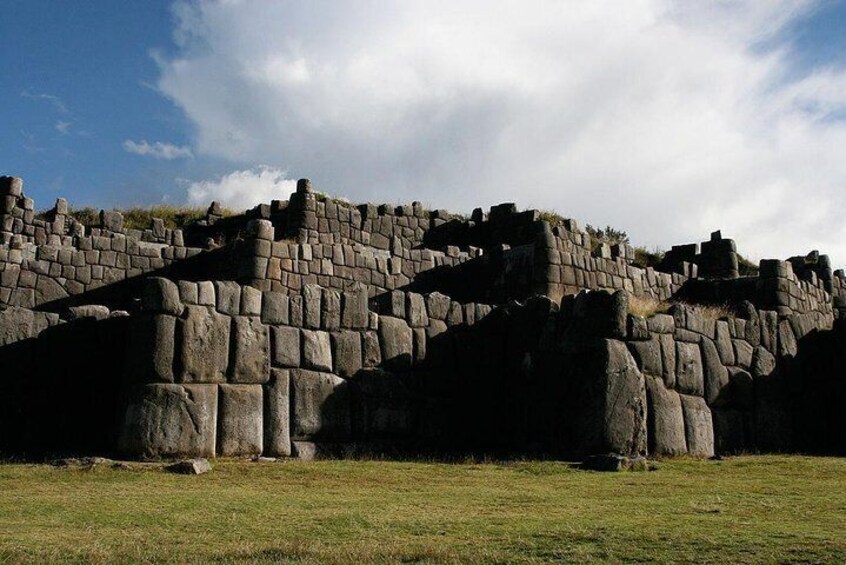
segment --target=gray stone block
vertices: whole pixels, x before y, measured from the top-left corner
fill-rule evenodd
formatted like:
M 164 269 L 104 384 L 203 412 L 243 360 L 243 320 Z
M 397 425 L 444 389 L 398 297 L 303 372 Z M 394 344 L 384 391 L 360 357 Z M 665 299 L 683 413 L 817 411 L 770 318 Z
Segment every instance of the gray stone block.
M 181 349 L 178 353 L 181 367 L 180 382 L 204 382 L 211 383 L 224 382 L 229 360 L 230 318 L 204 306 L 187 306 L 187 315 L 178 321 L 177 331 L 180 337 Z
M 657 335 L 648 341 L 639 341 L 627 342 L 627 345 L 639 368 L 645 374 L 659 377 L 663 377 L 663 367 L 661 351 L 661 344 Z
M 381 354 L 382 362 L 388 366 L 399 369 L 405 369 L 411 366 L 413 350 L 413 343 L 412 330 L 403 319 L 387 316 L 380 316 L 378 334 L 381 347 Z
M 240 314 L 241 295 L 241 286 L 232 281 L 214 281 L 215 292 L 216 296 L 216 305 L 218 312 L 232 316 L 236 316 Z
M 291 453 L 290 424 L 290 374 L 289 370 L 272 369 L 270 382 L 265 386 L 264 393 L 264 448 L 265 454 L 271 457 L 289 457 Z
M 321 315 L 322 287 L 309 284 L 304 286 L 302 291 L 304 314 L 304 319 L 303 321 L 304 327 L 312 329 L 319 329 L 321 324 Z
M 260 316 L 262 312 L 262 292 L 250 286 L 245 286 L 242 288 L 240 314 L 246 316 Z
M 148 384 L 137 387 L 128 404 L 123 418 L 118 441 L 119 451 L 132 457 L 149 458 L 190 457 L 215 457 L 217 408 L 217 385 Z
M 426 304 L 428 316 L 436 320 L 445 321 L 449 312 L 450 302 L 451 302 L 449 297 L 437 292 L 433 292 L 426 296 Z
M 350 331 L 340 331 L 331 334 L 333 348 L 334 372 L 343 378 L 349 378 L 355 375 L 362 367 L 362 341 L 360 332 Z
M 407 296 L 406 312 L 409 325 L 414 328 L 419 328 L 426 327 L 429 323 L 426 305 L 423 296 L 417 293 L 409 292 Z
M 233 319 L 232 333 L 233 353 L 231 372 L 231 381 L 235 383 L 264 383 L 268 381 L 270 369 L 270 347 L 268 326 L 263 325 L 257 317 L 238 316 Z
M 709 405 L 714 403 L 719 398 L 721 391 L 729 384 L 729 377 L 727 368 L 723 365 L 715 342 L 706 338 L 701 342 L 704 377 L 704 397 Z
M 289 322 L 289 298 L 286 294 L 279 292 L 268 292 L 264 294 L 262 306 L 262 322 L 266 324 L 277 325 L 287 325 Z
M 143 287 L 142 300 L 142 308 L 151 313 L 161 313 L 177 315 L 178 316 L 182 314 L 183 306 L 180 299 L 178 286 L 173 282 L 167 279 L 160 277 L 153 277 L 146 280 Z
M 140 382 L 174 382 L 174 347 L 176 320 L 174 316 L 158 314 L 159 315 L 140 315 L 130 319 L 127 343 L 127 353 L 126 364 L 127 374 L 130 379 Z
M 714 441 L 714 428 L 711 411 L 703 398 L 685 395 L 681 395 L 681 402 L 684 414 L 684 422 L 685 432 L 689 454 L 698 457 L 713 457 L 715 452 Z
M 222 456 L 251 456 L 260 455 L 263 450 L 263 395 L 262 386 L 245 384 L 221 384 L 219 389 L 218 440 L 217 453 Z
M 286 326 L 271 327 L 272 340 L 273 362 L 274 366 L 295 368 L 299 367 L 301 363 L 301 352 L 300 329 Z
M 650 455 L 670 456 L 683 454 L 687 452 L 684 418 L 681 401 L 677 392 L 666 388 L 661 380 L 651 377 L 646 377 L 646 386 L 648 406 L 648 430 Z
M 350 394 L 349 385 L 342 379 L 332 374 L 303 370 L 291 370 L 292 424 L 291 435 L 293 439 L 334 440 L 349 438 L 351 430 L 350 403 Z
M 680 342 L 676 342 L 676 387 L 679 392 L 689 394 L 700 396 L 704 396 L 704 376 L 700 348 L 698 344 Z
M 307 369 L 311 369 L 317 371 L 322 371 L 331 372 L 333 367 L 330 336 L 328 332 L 307 330 L 302 330 L 302 339 L 303 347 L 302 366 Z

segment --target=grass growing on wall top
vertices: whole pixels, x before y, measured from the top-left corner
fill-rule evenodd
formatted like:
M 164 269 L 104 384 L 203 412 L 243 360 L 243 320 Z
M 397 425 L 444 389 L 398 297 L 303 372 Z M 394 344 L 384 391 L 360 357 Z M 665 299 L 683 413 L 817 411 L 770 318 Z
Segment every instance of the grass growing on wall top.
M 149 207 L 135 207 L 114 209 L 124 215 L 124 229 L 146 229 L 151 227 L 153 218 L 159 218 L 163 220 L 167 228 L 178 229 L 206 217 L 207 208 L 179 206 L 160 204 Z M 87 226 L 96 226 L 99 222 L 99 210 L 92 207 L 69 208 L 68 215 Z M 223 216 L 230 216 L 236 214 L 231 210 L 223 208 Z M 47 212 L 40 212 L 37 216 L 43 219 Z
M 846 468 L 845 459 L 813 457 L 757 456 L 706 462 L 686 459 L 661 462 L 656 472 L 608 474 L 579 471 L 559 462 L 529 462 L 470 464 L 358 461 L 253 463 L 232 461 L 218 462 L 211 473 L 197 477 L 170 475 L 152 471 L 58 469 L 47 466 L 3 465 L 0 473 L 0 562 L 97 562 L 344 563 L 387 562 L 456 563 L 634 562 L 713 563 L 841 563 L 846 555 L 846 490 L 842 489 Z

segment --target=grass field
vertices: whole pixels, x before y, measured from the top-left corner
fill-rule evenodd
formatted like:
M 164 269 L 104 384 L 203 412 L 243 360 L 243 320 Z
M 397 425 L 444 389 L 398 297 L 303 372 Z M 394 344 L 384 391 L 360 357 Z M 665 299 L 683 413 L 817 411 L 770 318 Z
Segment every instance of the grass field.
M 755 456 L 713 461 L 676 460 L 660 462 L 654 472 L 605 474 L 576 470 L 563 463 L 531 462 L 459 464 L 364 461 L 334 461 L 258 463 L 219 460 L 211 474 L 181 477 L 153 470 L 56 468 L 44 465 L 0 465 L 0 562 L 130 562 L 423 562 L 576 562 L 821 563 L 846 562 L 846 459 L 772 456 Z

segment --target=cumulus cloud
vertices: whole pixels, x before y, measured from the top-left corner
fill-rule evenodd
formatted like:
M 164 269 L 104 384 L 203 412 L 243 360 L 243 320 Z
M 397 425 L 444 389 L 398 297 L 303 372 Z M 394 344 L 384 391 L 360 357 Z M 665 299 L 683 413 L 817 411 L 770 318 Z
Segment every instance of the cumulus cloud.
M 143 156 L 149 156 L 157 159 L 170 160 L 193 157 L 192 150 L 187 146 L 179 146 L 165 142 L 155 142 L 151 144 L 144 140 L 137 142 L 128 139 L 123 142 L 123 147 L 127 152 Z
M 627 229 L 635 243 L 664 245 L 704 239 L 713 228 L 739 240 L 740 252 L 756 257 L 790 255 L 818 247 L 846 262 L 846 229 L 838 214 L 846 205 L 846 165 L 841 152 L 846 143 L 846 75 L 842 68 L 821 68 L 797 75 L 788 30 L 820 2 L 787 0 L 734 0 L 718 2 L 594 0 L 590 2 L 549 0 L 409 0 L 387 3 L 370 0 L 261 1 L 257 0 L 203 1 L 177 4 L 176 53 L 160 60 L 159 90 L 182 109 L 196 130 L 195 151 L 242 164 L 270 163 L 297 176 L 311 176 L 329 191 L 357 199 L 394 202 L 418 199 L 434 206 L 461 209 L 513 200 L 522 206 L 550 208 L 583 221 Z
M 235 171 L 215 179 L 188 183 L 187 190 L 189 202 L 194 205 L 206 205 L 215 199 L 225 206 L 237 210 L 243 210 L 254 206 L 260 203 L 266 203 L 272 200 L 286 200 L 296 188 L 296 181 L 287 179 L 285 171 L 270 167 L 260 167 L 253 169 Z

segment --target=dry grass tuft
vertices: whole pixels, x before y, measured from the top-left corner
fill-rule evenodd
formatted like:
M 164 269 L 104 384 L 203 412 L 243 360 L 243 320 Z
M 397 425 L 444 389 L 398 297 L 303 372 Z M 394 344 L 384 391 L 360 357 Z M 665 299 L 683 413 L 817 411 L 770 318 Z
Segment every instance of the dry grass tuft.
M 666 313 L 673 304 L 648 296 L 641 296 L 629 295 L 628 300 L 628 313 L 634 316 L 647 318 L 660 313 Z

